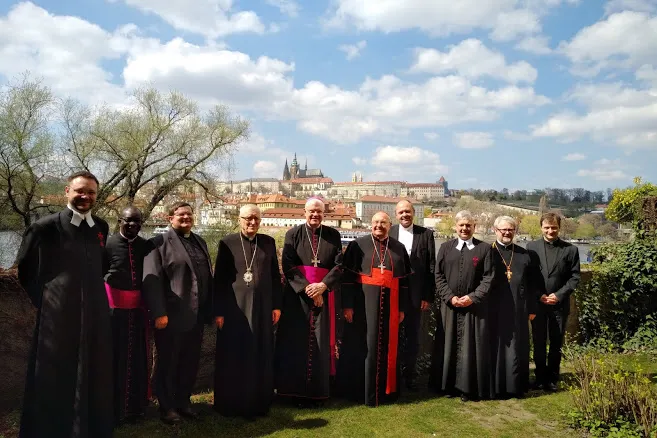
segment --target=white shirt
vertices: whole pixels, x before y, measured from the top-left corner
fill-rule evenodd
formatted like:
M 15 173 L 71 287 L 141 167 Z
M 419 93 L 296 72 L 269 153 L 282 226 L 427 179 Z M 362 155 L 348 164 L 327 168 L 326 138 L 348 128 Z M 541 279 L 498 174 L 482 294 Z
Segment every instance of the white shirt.
M 463 240 L 459 238 L 456 246 L 457 250 L 461 251 L 462 248 L 464 244 L 467 246 L 468 250 L 472 250 L 475 246 L 473 243 L 473 241 L 472 237 L 466 241 Z
M 407 228 L 406 228 L 401 225 L 399 227 L 399 234 L 398 239 L 405 247 L 410 257 L 413 241 L 413 225 Z
M 88 212 L 84 214 L 77 211 L 74 207 L 67 203 L 67 206 L 73 213 L 70 223 L 78 228 L 84 219 L 88 223 L 89 227 L 93 227 L 95 224 L 92 217 L 91 212 Z

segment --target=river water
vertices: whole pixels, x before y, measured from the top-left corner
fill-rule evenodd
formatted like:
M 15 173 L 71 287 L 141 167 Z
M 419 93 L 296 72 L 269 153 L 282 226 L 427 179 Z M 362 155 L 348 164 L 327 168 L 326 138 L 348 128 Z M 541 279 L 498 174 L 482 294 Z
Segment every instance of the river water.
M 11 231 L 2 231 L 0 234 L 0 267 L 5 269 L 13 265 L 18 249 L 20 245 L 21 237 L 19 233 Z M 592 246 L 587 244 L 576 244 L 579 250 L 580 258 L 583 265 L 587 262 L 587 256 Z M 445 241 L 437 238 L 436 243 L 437 248 Z M 516 243 L 524 248 L 526 245 L 527 241 L 520 241 Z

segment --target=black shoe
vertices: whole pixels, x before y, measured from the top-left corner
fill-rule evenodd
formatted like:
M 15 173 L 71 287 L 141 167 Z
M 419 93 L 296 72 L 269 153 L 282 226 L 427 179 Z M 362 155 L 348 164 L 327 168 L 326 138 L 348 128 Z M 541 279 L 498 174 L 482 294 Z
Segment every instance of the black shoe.
M 412 392 L 416 392 L 418 391 L 418 387 L 417 383 L 415 379 L 406 379 L 406 387 L 408 391 Z
M 199 414 L 190 408 L 183 408 L 185 409 L 180 409 L 177 411 L 179 415 L 188 419 L 195 420 L 199 418 Z
M 468 402 L 470 399 L 467 394 L 461 394 L 460 398 L 462 402 Z
M 558 387 L 556 383 L 550 383 L 545 385 L 545 390 L 551 392 L 556 392 L 558 391 Z
M 162 412 L 160 417 L 161 421 L 165 423 L 166 424 L 173 425 L 180 424 L 182 420 L 180 415 L 175 411 L 175 410 L 171 409 L 164 412 Z
M 540 391 L 545 389 L 545 385 L 542 383 L 537 381 L 532 384 L 531 387 L 534 390 L 538 390 Z

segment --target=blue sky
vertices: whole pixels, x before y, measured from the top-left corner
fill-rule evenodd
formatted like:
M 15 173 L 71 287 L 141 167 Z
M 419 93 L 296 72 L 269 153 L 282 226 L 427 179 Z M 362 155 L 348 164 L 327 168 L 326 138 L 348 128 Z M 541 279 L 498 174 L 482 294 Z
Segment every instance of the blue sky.
M 365 180 L 405 180 L 411 182 L 434 182 L 444 175 L 452 188 L 526 189 L 548 187 L 584 187 L 592 190 L 629 186 L 634 175 L 657 182 L 657 0 L 403 0 L 338 0 L 305 2 L 290 0 L 57 0 L 24 2 L 0 1 L 0 79 L 4 81 L 30 70 L 60 95 L 75 97 L 90 105 L 122 103 L 133 88 L 149 83 L 162 90 L 180 90 L 206 108 L 221 102 L 251 120 L 252 136 L 236 156 L 235 178 L 281 176 L 283 163 L 296 152 L 300 161 L 319 168 L 336 182 L 350 180 L 352 172 L 360 172 Z

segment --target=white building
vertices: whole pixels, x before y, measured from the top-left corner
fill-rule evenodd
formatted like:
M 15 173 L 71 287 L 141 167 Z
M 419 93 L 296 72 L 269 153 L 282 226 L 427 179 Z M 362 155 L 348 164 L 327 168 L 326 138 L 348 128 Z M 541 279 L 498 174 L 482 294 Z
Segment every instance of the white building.
M 394 223 L 396 204 L 403 199 L 410 201 L 415 210 L 416 223 L 423 223 L 424 209 L 425 205 L 416 200 L 409 198 L 404 198 L 377 196 L 365 196 L 355 202 L 356 208 L 356 217 L 362 221 L 362 223 L 367 224 L 371 223 L 372 216 L 376 213 L 380 211 L 386 212 L 390 216 Z
M 289 228 L 306 222 L 303 208 L 275 208 L 262 212 L 262 217 L 261 226 L 270 227 L 284 227 Z M 358 225 L 358 221 L 349 214 L 330 212 L 326 212 L 322 224 L 337 228 L 350 229 Z
M 230 181 L 218 182 L 216 185 L 216 191 L 221 194 L 228 193 L 279 193 L 281 190 L 281 182 L 275 178 L 251 178 L 239 181 Z

